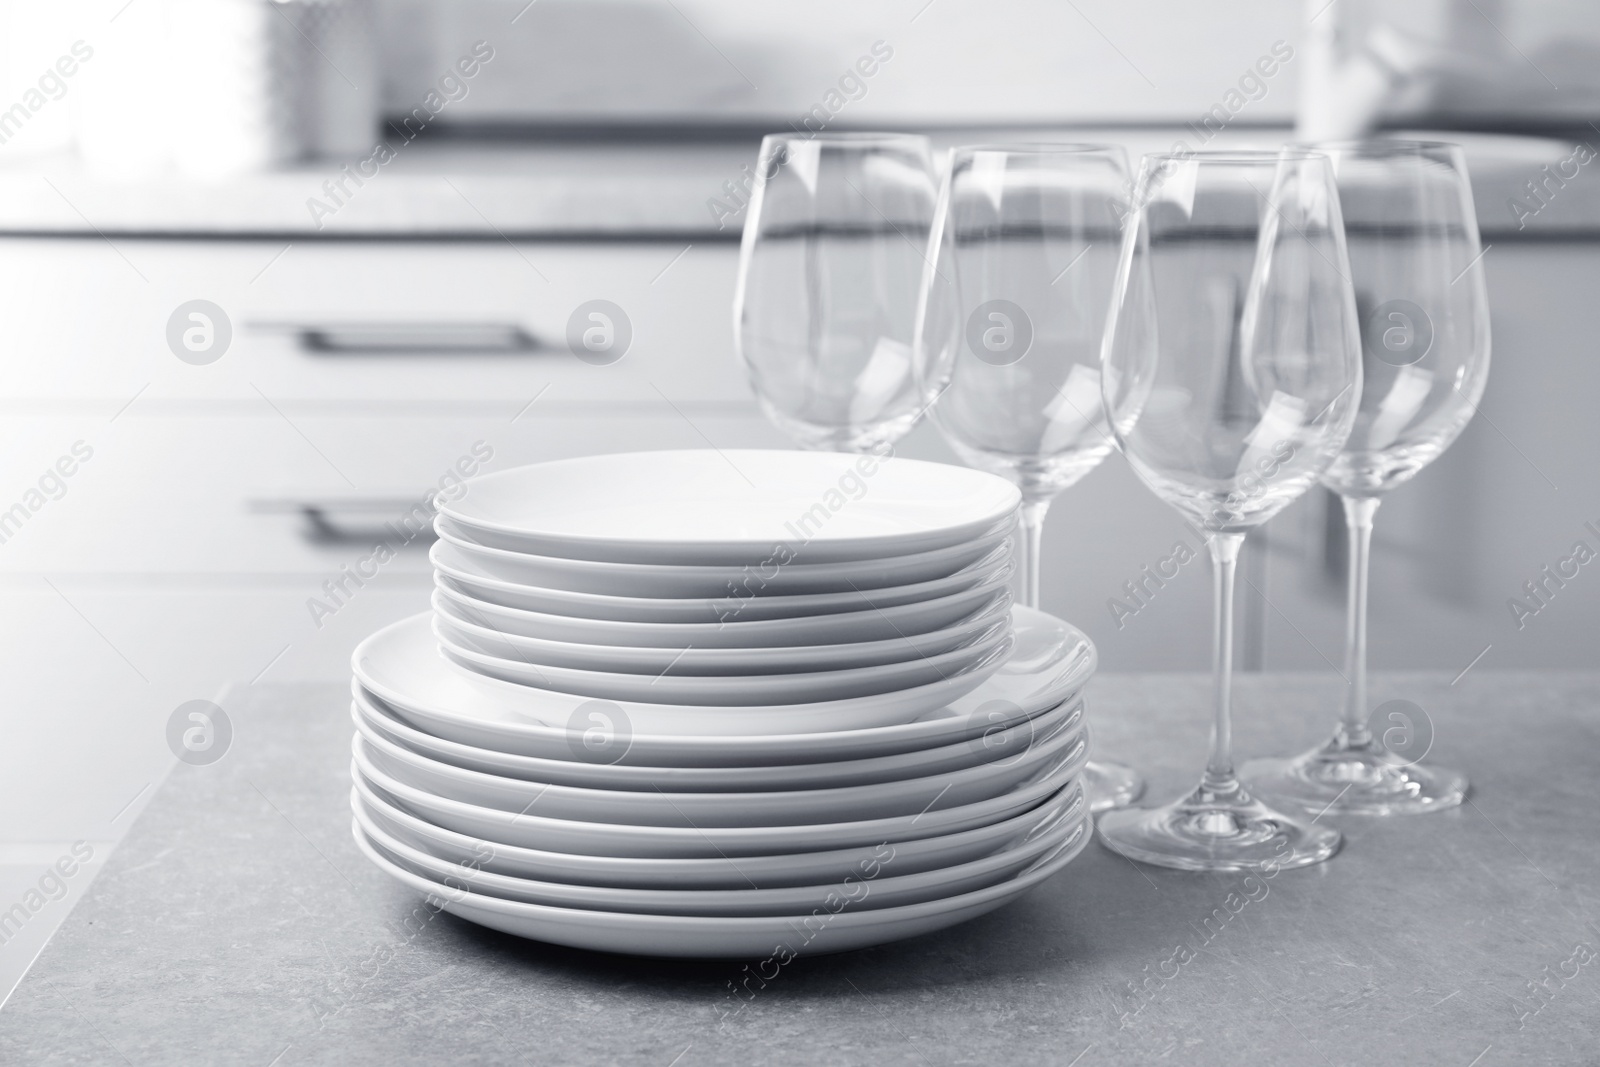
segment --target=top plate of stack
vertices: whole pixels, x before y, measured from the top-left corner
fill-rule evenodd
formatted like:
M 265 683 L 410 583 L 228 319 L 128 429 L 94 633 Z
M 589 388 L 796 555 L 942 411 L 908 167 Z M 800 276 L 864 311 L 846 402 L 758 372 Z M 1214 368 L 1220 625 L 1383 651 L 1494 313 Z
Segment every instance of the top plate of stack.
M 861 455 L 765 450 L 685 450 L 601 455 L 521 467 L 475 478 L 461 500 L 439 502 L 440 512 L 455 531 L 484 547 L 540 556 L 623 564 L 746 566 L 771 564 L 777 546 L 788 546 L 796 563 L 825 564 L 896 558 L 971 544 L 1010 527 L 1021 498 L 1015 486 L 980 471 L 912 460 Z

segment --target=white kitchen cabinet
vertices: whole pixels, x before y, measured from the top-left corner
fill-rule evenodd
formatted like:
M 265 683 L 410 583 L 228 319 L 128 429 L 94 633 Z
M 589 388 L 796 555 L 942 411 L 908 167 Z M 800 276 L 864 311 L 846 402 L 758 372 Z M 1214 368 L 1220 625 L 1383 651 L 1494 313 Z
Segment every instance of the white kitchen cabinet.
M 1541 569 L 1569 555 L 1579 539 L 1600 554 L 1600 514 L 1600 424 L 1594 414 L 1600 391 L 1600 363 L 1594 359 L 1590 308 L 1600 284 L 1600 244 L 1582 241 L 1522 243 L 1499 241 L 1484 255 L 1492 309 L 1493 363 L 1479 413 L 1443 457 L 1387 497 L 1376 516 L 1371 594 L 1371 660 L 1377 667 L 1462 670 L 1487 648 L 1478 667 L 1591 667 L 1600 661 L 1600 562 L 1583 566 L 1559 588 L 1550 584 L 1546 605 L 1520 626 L 1507 604 L 1514 596 L 1529 603 L 1523 583 L 1541 580 Z M 1270 524 L 1273 548 L 1266 595 L 1289 621 L 1269 629 L 1267 659 L 1274 667 L 1325 670 L 1343 663 L 1343 572 L 1326 570 L 1326 499 L 1310 493 Z
M 0 432 L 0 503 L 0 573 L 159 574 L 321 574 L 349 561 L 380 538 L 402 540 L 393 530 L 415 529 L 425 493 L 442 489 L 458 493 L 459 474 L 599 452 L 662 448 L 771 447 L 782 442 L 753 409 L 729 406 L 680 413 L 665 407 L 599 412 L 561 406 L 552 392 L 523 414 L 488 408 L 478 413 L 317 409 L 279 413 L 259 405 L 241 413 L 192 404 L 192 413 L 154 414 L 134 408 L 113 422 L 90 416 L 11 417 Z M 5 514 L 79 441 L 93 453 L 61 482 L 65 490 L 22 519 Z M 423 552 L 410 550 L 391 565 L 399 569 L 424 570 Z M 409 547 L 425 550 L 426 540 L 416 538 Z
M 738 249 L 732 244 L 588 244 L 487 241 L 198 241 L 82 238 L 6 238 L 0 241 L 0 307 L 5 315 L 6 374 L 0 392 L 7 400 L 100 401 L 109 415 L 127 401 L 159 409 L 178 400 L 204 404 L 390 403 L 419 404 L 490 403 L 515 409 L 547 387 L 564 402 L 676 404 L 745 403 L 749 395 L 732 355 L 730 306 Z M 223 310 L 233 335 L 225 351 L 205 366 L 183 362 L 168 345 L 168 320 L 183 304 L 206 300 Z M 623 313 L 611 327 L 632 340 L 614 361 L 597 365 L 577 357 L 568 343 L 568 323 L 583 304 L 607 300 Z
M 1386 498 L 1377 515 L 1371 583 L 1370 660 L 1375 668 L 1463 670 L 1487 649 L 1478 667 L 1591 667 L 1600 661 L 1600 559 L 1555 586 L 1540 571 L 1571 555 L 1579 539 L 1600 555 L 1600 428 L 1600 374 L 1589 310 L 1600 287 L 1600 243 L 1578 240 L 1500 241 L 1485 254 L 1493 333 L 1493 363 L 1479 414 L 1442 458 Z M 1044 606 L 1083 625 L 1112 669 L 1208 668 L 1211 585 L 1206 560 L 1197 558 L 1138 606 L 1123 590 L 1185 535 L 1176 515 L 1138 484 L 1124 460 L 1115 455 L 1055 503 L 1045 530 Z M 1241 664 L 1331 672 L 1343 670 L 1344 624 L 1343 518 L 1336 499 L 1315 488 L 1253 536 L 1240 567 L 1238 647 Z M 1508 601 L 1527 598 L 1528 581 L 1547 582 L 1546 604 L 1519 626 Z M 1117 624 L 1106 604 L 1114 596 L 1140 609 Z
M 7 322 L 0 410 L 0 517 L 80 440 L 96 451 L 51 498 L 0 544 L 0 574 L 72 574 L 82 579 L 247 581 L 269 574 L 308 591 L 367 550 L 366 542 L 483 441 L 495 451 L 491 467 L 603 451 L 669 447 L 783 447 L 787 442 L 758 416 L 733 353 L 729 308 L 738 252 L 733 244 L 452 241 L 323 241 L 285 245 L 262 240 L 25 239 L 0 239 L 0 291 Z M 1488 254 L 1497 353 L 1483 415 L 1444 458 L 1386 503 L 1379 516 L 1373 599 L 1373 662 L 1389 666 L 1461 667 L 1491 641 L 1503 664 L 1583 663 L 1591 653 L 1597 602 L 1584 573 L 1521 631 L 1507 629 L 1506 600 L 1600 516 L 1600 502 L 1588 499 L 1600 446 L 1588 409 L 1597 391 L 1592 361 L 1574 357 L 1585 345 L 1581 310 L 1600 274 L 1600 253 L 1589 243 L 1501 243 Z M 1057 501 L 1046 529 L 1045 606 L 1085 626 L 1111 670 L 1205 666 L 1209 644 L 1206 563 L 1197 559 L 1139 605 L 1125 591 L 1187 534 L 1115 456 Z M 1240 587 L 1242 662 L 1323 670 L 1341 663 L 1343 595 L 1321 493 L 1311 493 L 1272 524 Z M 450 336 L 416 351 L 325 352 L 314 334 L 381 341 L 330 327 L 455 329 L 457 342 L 499 325 L 534 339 L 527 349 L 493 356 L 456 349 Z M 567 349 L 564 329 L 574 307 L 598 297 L 625 307 L 636 336 L 625 357 L 609 366 L 588 365 Z M 186 364 L 167 347 L 166 320 L 178 303 L 200 297 L 224 306 L 237 331 L 228 352 L 208 366 Z M 950 461 L 950 452 L 926 424 L 901 445 L 900 454 Z M 410 550 L 387 569 L 423 579 L 423 553 Z M 1108 604 L 1115 597 L 1140 609 L 1118 622 Z

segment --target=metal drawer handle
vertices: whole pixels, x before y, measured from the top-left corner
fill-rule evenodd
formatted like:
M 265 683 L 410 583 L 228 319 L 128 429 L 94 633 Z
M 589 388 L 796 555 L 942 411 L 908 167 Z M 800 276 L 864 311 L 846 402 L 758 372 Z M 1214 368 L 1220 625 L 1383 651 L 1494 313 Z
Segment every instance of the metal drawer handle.
M 251 502 L 250 510 L 260 513 L 299 514 L 304 521 L 300 535 L 308 542 L 323 545 L 372 545 L 384 543 L 397 550 L 406 547 L 427 549 L 437 537 L 432 526 L 433 508 L 420 499 L 388 498 L 351 498 L 320 500 L 268 500 Z M 340 521 L 338 515 L 362 515 L 359 521 Z
M 471 322 L 376 323 L 307 324 L 292 328 L 302 350 L 320 356 L 432 355 L 523 355 L 545 348 L 518 324 Z

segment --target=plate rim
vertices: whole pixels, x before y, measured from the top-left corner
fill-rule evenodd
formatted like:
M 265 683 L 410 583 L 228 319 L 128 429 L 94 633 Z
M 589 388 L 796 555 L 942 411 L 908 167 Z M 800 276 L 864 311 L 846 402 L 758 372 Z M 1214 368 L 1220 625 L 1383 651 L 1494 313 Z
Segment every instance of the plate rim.
M 740 837 L 803 838 L 825 830 L 860 834 L 870 827 L 874 831 L 866 836 L 900 834 L 895 840 L 914 839 L 915 835 L 899 833 L 902 827 L 912 827 L 921 816 L 900 815 L 870 819 L 772 826 L 704 827 L 641 826 L 634 824 L 596 822 L 511 812 L 444 797 L 421 788 L 397 781 L 380 768 L 371 767 L 352 746 L 351 774 L 366 776 L 368 784 L 381 794 L 388 793 L 403 801 L 405 791 L 419 795 L 419 803 L 431 802 L 447 810 L 459 808 L 461 817 L 508 826 L 519 823 L 532 827 L 548 824 L 547 830 L 602 840 L 640 836 L 689 841 L 704 841 L 720 852 L 719 845 Z M 1004 801 L 1028 794 L 1025 811 L 1035 809 L 1081 774 L 1090 749 L 1086 736 L 1083 752 L 1073 759 L 1064 760 L 998 796 L 932 812 L 933 817 L 955 818 L 957 813 L 966 812 L 965 818 L 986 816 L 989 811 L 975 812 L 971 809 L 1005 809 Z M 489 844 L 515 844 L 480 836 Z M 826 851 L 822 849 L 793 848 L 789 852 Z M 395 789 L 378 778 L 386 779 L 400 788 Z M 936 831 L 922 836 L 942 836 Z M 751 855 L 775 855 L 760 851 Z
M 550 861 L 577 867 L 631 866 L 662 873 L 702 874 L 722 865 L 733 866 L 729 857 L 618 857 L 556 851 L 506 843 L 491 843 L 526 862 Z M 1037 806 L 996 822 L 951 833 L 901 842 L 909 846 L 923 846 L 965 837 L 972 839 L 984 834 L 995 834 L 998 839 L 1008 839 L 1013 835 L 1031 833 L 1060 810 L 1070 791 L 1083 792 L 1083 783 L 1080 775 L 1068 779 L 1058 791 Z M 466 846 L 472 843 L 488 844 L 484 839 L 431 822 L 392 803 L 370 784 L 355 776 L 350 789 L 387 817 L 395 817 L 403 824 L 415 823 L 411 830 L 427 838 L 433 832 L 444 836 L 444 840 L 459 838 Z M 821 849 L 773 855 L 737 858 L 747 870 L 780 860 L 791 860 L 803 856 L 815 858 L 857 855 L 872 845 L 858 845 L 832 849 Z M 1024 827 L 1023 820 L 1035 819 Z M 769 872 L 757 871 L 765 878 Z M 1057 811 L 1045 811 L 1054 805 Z
M 706 770 L 757 773 L 774 769 L 772 764 L 729 765 L 713 767 L 691 767 L 644 764 L 592 764 L 585 762 L 493 750 L 430 734 L 373 705 L 370 695 L 358 687 L 352 687 L 352 706 L 365 719 L 378 718 L 386 725 L 377 727 L 381 733 L 389 723 L 404 733 L 414 734 L 445 746 L 470 750 L 463 758 L 476 758 L 479 753 L 557 766 L 622 767 L 642 772 L 674 772 Z M 1066 725 L 1071 728 L 1086 724 L 1085 702 L 1081 699 L 1069 698 L 1032 716 L 1017 720 L 1001 728 L 1001 732 L 1018 731 L 1060 712 Z M 893 759 L 959 747 L 970 747 L 974 739 L 957 739 L 945 744 L 901 753 L 791 765 L 811 767 L 827 767 Z M 664 790 L 669 793 L 684 792 L 718 793 L 722 790 L 697 789 L 693 790 Z M 726 792 L 756 792 L 750 789 L 726 790 Z M 446 759 L 432 756 L 437 762 L 448 763 Z M 427 744 L 408 740 L 407 745 Z M 500 777 L 515 778 L 510 773 Z
M 438 540 L 429 548 L 429 562 L 436 575 L 464 585 L 475 584 L 508 596 L 536 595 L 568 604 L 613 611 L 661 611 L 706 612 L 720 617 L 722 607 L 736 608 L 752 599 L 798 609 L 807 614 L 837 614 L 874 609 L 874 600 L 916 593 L 908 603 L 918 603 L 980 588 L 995 586 L 1010 579 L 1016 566 L 1010 538 L 1003 538 L 979 558 L 943 577 L 845 593 L 802 593 L 743 598 L 735 597 L 635 597 L 524 585 L 488 574 L 476 573 L 440 556 L 459 549 L 448 541 Z M 955 587 L 928 596 L 927 587 L 948 584 Z M 609 616 L 578 616 L 616 621 L 662 621 L 617 619 Z M 845 607 L 853 595 L 856 607 Z M 516 607 L 493 601 L 488 601 L 502 607 Z
M 462 628 L 470 635 L 484 639 L 505 639 L 508 645 L 516 647 L 522 642 L 570 647 L 593 653 L 624 651 L 631 653 L 669 655 L 679 651 L 692 661 L 699 658 L 686 655 L 694 652 L 719 654 L 719 658 L 756 660 L 763 656 L 801 648 L 814 655 L 872 646 L 887 652 L 894 645 L 909 652 L 906 658 L 927 655 L 912 647 L 919 641 L 934 643 L 950 640 L 959 635 L 968 640 L 945 651 L 953 651 L 971 644 L 993 624 L 1009 613 L 1011 597 L 997 592 L 986 602 L 949 625 L 921 633 L 866 641 L 800 645 L 731 646 L 697 648 L 691 644 L 682 648 L 652 645 L 617 645 L 543 638 L 495 629 L 459 616 L 457 612 L 469 610 L 456 604 L 450 597 L 463 595 L 435 585 L 430 595 L 430 607 L 437 623 L 442 617 L 446 625 Z
M 487 653 L 463 647 L 441 635 L 437 616 L 429 611 L 430 627 L 443 652 L 477 674 L 477 661 L 487 661 L 487 666 L 518 673 L 553 674 L 552 680 L 585 685 L 641 684 L 647 686 L 664 685 L 663 695 L 696 688 L 759 690 L 775 686 L 830 683 L 871 685 L 884 678 L 931 668 L 940 678 L 864 696 L 887 696 L 940 682 L 952 682 L 1008 658 L 1014 640 L 1009 617 L 993 620 L 969 643 L 932 655 L 915 656 L 889 663 L 812 671 L 761 672 L 745 675 L 705 675 L 660 673 L 653 681 L 643 681 L 650 676 L 633 672 L 603 671 L 546 664 Z M 719 708 L 800 707 L 833 702 L 829 700 L 790 701 L 771 705 L 750 704 L 721 705 L 702 699 L 681 699 L 667 707 L 698 706 L 702 711 Z M 513 684 L 585 698 L 583 694 L 518 680 Z M 586 697 L 633 703 L 654 703 L 633 698 Z M 512 679 L 490 673 L 489 678 Z
M 477 476 L 466 483 L 468 488 L 458 500 L 439 499 L 438 510 L 456 523 L 509 537 L 571 544 L 592 551 L 646 547 L 659 551 L 682 548 L 688 553 L 714 552 L 727 548 L 731 553 L 771 547 L 773 538 L 642 539 L 635 537 L 610 537 L 530 531 L 498 520 L 476 517 L 463 511 L 461 506 L 472 499 L 471 487 L 511 481 L 532 469 L 621 463 L 666 455 L 697 455 L 721 463 L 733 463 L 736 458 L 769 456 L 812 457 L 820 454 L 791 449 L 671 449 L 594 454 L 519 466 Z M 918 536 L 957 536 L 972 527 L 981 527 L 1018 509 L 1022 495 L 1015 485 L 996 475 L 974 468 L 888 455 L 877 458 L 880 463 L 944 469 L 943 475 L 972 480 L 975 485 L 991 485 L 1007 503 L 987 515 L 908 534 L 813 539 L 809 544 L 822 540 L 832 549 L 849 552 L 887 546 Z
M 445 777 L 455 774 L 469 776 L 467 780 L 492 779 L 485 786 L 508 783 L 514 788 L 519 785 L 538 788 L 540 797 L 550 790 L 574 803 L 582 803 L 591 793 L 624 796 L 643 804 L 661 795 L 670 796 L 673 802 L 714 804 L 719 801 L 734 803 L 759 797 L 766 803 L 781 803 L 785 800 L 799 801 L 817 794 L 837 794 L 841 791 L 920 782 L 931 789 L 936 783 L 929 779 L 950 779 L 988 768 L 997 773 L 1022 763 L 1023 759 L 1003 756 L 953 771 L 858 785 L 763 791 L 744 790 L 730 791 L 648 791 L 567 785 L 513 778 L 455 766 L 405 749 L 385 739 L 375 742 L 366 732 L 371 728 L 358 723 L 356 736 L 363 745 L 376 747 L 381 754 L 388 755 L 387 748 L 400 748 L 402 763 L 412 758 L 447 769 Z M 1072 747 L 1076 739 L 1082 738 L 1086 747 L 1088 742 L 1088 724 L 1081 720 L 1074 724 L 1057 726 L 1052 733 L 1023 751 L 1034 758 L 1033 769 L 1042 769 L 1063 752 Z M 1030 776 L 1023 777 L 1017 788 L 1027 782 Z M 433 773 L 426 768 L 418 773 Z M 426 787 L 411 786 L 426 791 Z
M 472 541 L 453 529 L 457 521 L 442 512 L 433 525 L 438 539 L 471 556 L 475 552 L 512 563 L 535 561 L 532 565 L 548 564 L 556 568 L 570 568 L 576 573 L 606 573 L 641 576 L 651 572 L 689 572 L 690 576 L 707 580 L 733 578 L 748 572 L 748 565 L 652 563 L 594 560 L 507 549 Z M 988 557 L 996 547 L 1015 534 L 1017 523 L 1010 525 L 1002 525 L 977 537 L 935 548 L 870 559 L 809 561 L 798 558 L 780 565 L 785 569 L 848 574 L 890 562 L 935 565 L 975 550 L 979 554 L 952 573 L 964 570 Z
M 500 611 L 530 615 L 553 621 L 569 620 L 581 623 L 597 623 L 606 626 L 636 627 L 641 626 L 678 628 L 689 627 L 770 627 L 775 630 L 786 624 L 802 622 L 824 625 L 828 619 L 840 620 L 848 616 L 862 616 L 862 611 L 845 611 L 780 618 L 737 620 L 723 623 L 711 622 L 677 622 L 658 620 L 635 621 L 584 616 L 570 616 L 484 600 L 451 585 L 449 576 L 434 574 L 433 589 L 447 596 L 486 606 L 491 612 Z M 992 603 L 1002 598 L 1002 593 L 1010 601 L 1015 600 L 1010 591 L 1010 580 L 1015 564 L 1008 562 L 989 579 L 958 590 L 925 600 L 870 610 L 880 613 L 932 605 L 955 598 L 980 596 Z M 734 648 L 775 646 L 714 646 Z M 626 646 L 631 647 L 670 647 L 666 646 Z M 704 632 L 696 629 L 695 636 Z
M 684 927 L 684 932 L 730 930 L 747 930 L 754 934 L 772 929 L 774 924 L 785 923 L 791 930 L 812 915 L 754 916 L 663 916 L 624 912 L 604 912 L 525 903 L 463 892 L 451 897 L 451 888 L 407 872 L 381 857 L 357 836 L 356 844 L 380 871 L 411 889 L 440 901 L 445 910 L 470 899 L 487 911 L 514 917 L 537 918 L 574 924 L 592 922 L 636 929 L 664 921 Z M 1086 832 L 1068 846 L 1001 883 L 964 894 L 924 902 L 881 909 L 831 913 L 830 921 L 843 920 L 842 927 L 848 928 L 936 917 L 993 902 L 1006 902 L 1047 880 L 1081 855 L 1093 834 Z
M 654 751 L 770 751 L 778 755 L 799 745 L 828 748 L 852 743 L 944 736 L 947 722 L 962 722 L 963 716 L 951 716 L 945 719 L 918 719 L 911 722 L 859 729 L 778 734 L 632 734 L 625 758 L 638 748 Z M 1076 647 L 1082 651 L 1066 679 L 1061 680 L 1049 699 L 1030 709 L 1024 705 L 1022 718 L 1031 718 L 1071 698 L 1087 684 L 1098 668 L 1098 649 L 1082 630 L 1043 612 L 1013 604 L 1012 610 L 1025 620 L 1030 613 L 1052 621 L 1077 638 Z M 493 733 L 564 746 L 568 731 L 531 718 L 524 722 L 496 722 L 437 707 L 412 710 L 412 714 Z M 424 707 L 422 701 L 407 699 L 387 685 L 375 684 L 359 666 L 365 652 L 401 626 L 412 621 L 415 616 L 385 626 L 361 641 L 352 653 L 353 685 L 360 685 L 384 704 L 403 712 Z M 968 727 L 950 733 L 950 740 L 959 740 Z
M 1026 866 L 1070 843 L 1072 838 L 1085 830 L 1090 818 L 1086 799 L 1080 787 L 1073 800 L 1046 818 L 1056 820 L 1034 838 L 1028 835 L 1012 838 L 993 851 L 963 862 L 900 875 L 890 875 L 881 880 L 893 888 L 909 888 L 913 879 L 936 882 L 932 876 L 945 875 L 947 880 L 978 872 L 982 865 L 1004 868 L 1006 857 L 1016 863 L 1015 853 L 1036 847 L 1039 853 L 1028 860 Z M 834 881 L 799 885 L 725 889 L 697 887 L 681 888 L 602 886 L 538 879 L 468 868 L 460 878 L 470 885 L 480 876 L 528 884 L 540 888 L 568 889 L 575 892 L 592 891 L 638 898 L 655 895 L 706 894 L 750 899 L 750 895 L 815 892 L 819 896 L 834 889 L 838 883 Z M 379 826 L 374 827 L 364 799 L 355 794 L 352 798 L 352 815 L 358 826 L 379 848 L 398 853 L 403 858 L 422 866 L 459 866 L 399 840 Z M 632 911 L 642 914 L 680 914 L 651 911 L 649 900 L 639 900 L 630 907 L 600 908 L 581 908 L 577 910 Z M 467 889 L 484 896 L 512 899 L 486 890 Z M 1058 835 L 1058 839 L 1043 845 L 1052 835 Z M 699 905 L 710 908 L 721 901 Z M 424 858 L 420 860 L 410 858 L 412 853 Z M 881 879 L 873 878 L 869 882 L 876 885 Z M 551 904 L 545 906 L 566 907 L 570 905 Z

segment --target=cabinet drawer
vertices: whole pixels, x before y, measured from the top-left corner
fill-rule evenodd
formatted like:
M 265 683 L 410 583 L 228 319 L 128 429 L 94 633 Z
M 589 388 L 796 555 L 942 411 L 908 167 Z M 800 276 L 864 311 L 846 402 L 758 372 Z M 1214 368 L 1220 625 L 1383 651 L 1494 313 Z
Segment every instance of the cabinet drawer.
M 6 238 L 0 241 L 0 308 L 7 326 L 2 398 L 164 401 L 484 401 L 517 404 L 545 390 L 564 401 L 643 402 L 748 402 L 746 379 L 733 354 L 731 313 L 738 250 L 732 245 L 370 241 L 205 241 Z M 209 324 L 178 313 L 172 342 L 168 327 L 181 307 L 201 299 L 222 310 Z M 583 357 L 569 344 L 569 324 Z
M 452 491 L 462 475 L 584 454 L 665 448 L 780 447 L 785 443 L 757 414 L 651 413 L 608 417 L 544 411 L 537 405 L 517 418 L 423 415 L 277 414 L 140 417 L 135 409 L 117 419 L 13 418 L 0 427 L 0 572 L 151 574 L 297 574 L 322 577 L 367 555 L 379 539 L 407 545 L 383 570 L 427 575 L 426 538 L 394 533 L 409 516 L 412 529 L 421 527 L 426 514 L 413 508 L 430 491 Z

